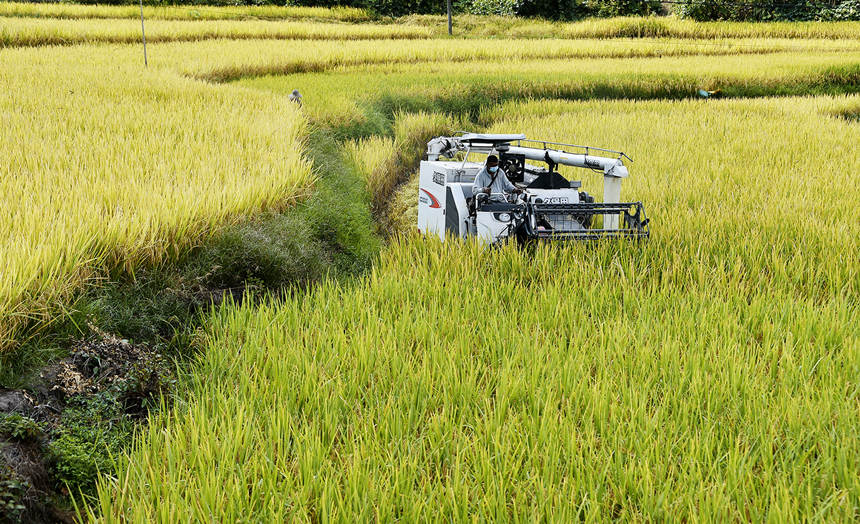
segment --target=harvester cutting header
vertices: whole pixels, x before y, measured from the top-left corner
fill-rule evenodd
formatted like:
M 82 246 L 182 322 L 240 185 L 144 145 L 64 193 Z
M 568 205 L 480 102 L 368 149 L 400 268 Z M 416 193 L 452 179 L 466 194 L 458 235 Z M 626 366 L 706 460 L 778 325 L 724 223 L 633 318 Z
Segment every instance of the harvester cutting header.
M 584 146 L 529 140 L 523 135 L 465 133 L 456 137 L 437 137 L 427 144 L 427 159 L 420 164 L 418 227 L 422 234 L 434 234 L 445 240 L 446 232 L 463 238 L 476 236 L 488 245 L 514 238 L 520 241 L 573 239 L 592 240 L 609 237 L 644 238 L 649 236 L 648 222 L 641 202 L 620 202 L 621 182 L 629 173 L 622 160 L 628 156 L 621 152 Z M 592 195 L 580 190 L 582 182 L 565 179 L 557 170 L 559 165 L 589 169 L 603 173 L 603 202 L 597 203 Z M 488 155 L 485 163 L 469 162 L 472 153 Z M 463 160 L 454 160 L 461 153 Z

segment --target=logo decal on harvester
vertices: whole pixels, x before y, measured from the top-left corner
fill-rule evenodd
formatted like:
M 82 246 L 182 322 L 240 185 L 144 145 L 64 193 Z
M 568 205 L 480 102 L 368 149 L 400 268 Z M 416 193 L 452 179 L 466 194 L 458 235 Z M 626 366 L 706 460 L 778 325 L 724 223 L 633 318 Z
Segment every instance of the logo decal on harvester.
M 431 202 L 430 208 L 441 208 L 440 204 L 436 198 L 429 192 L 422 188 L 421 187 L 421 191 L 422 191 L 430 198 Z

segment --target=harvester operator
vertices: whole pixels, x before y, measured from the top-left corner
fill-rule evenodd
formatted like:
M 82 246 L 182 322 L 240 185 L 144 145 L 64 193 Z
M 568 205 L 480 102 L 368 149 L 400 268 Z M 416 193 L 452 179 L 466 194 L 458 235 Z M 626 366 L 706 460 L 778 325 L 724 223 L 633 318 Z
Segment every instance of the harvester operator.
M 497 156 L 493 155 L 488 155 L 485 166 L 475 177 L 472 187 L 472 193 L 476 196 L 480 193 L 488 194 L 493 199 L 498 199 L 505 198 L 501 195 L 523 192 L 509 181 L 504 171 L 499 168 L 499 161 Z

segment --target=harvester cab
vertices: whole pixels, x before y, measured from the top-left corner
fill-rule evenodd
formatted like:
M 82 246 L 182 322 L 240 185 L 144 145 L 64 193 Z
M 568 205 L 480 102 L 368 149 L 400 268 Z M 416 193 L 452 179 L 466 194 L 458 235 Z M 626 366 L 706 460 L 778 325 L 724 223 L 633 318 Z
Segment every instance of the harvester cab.
M 620 202 L 621 181 L 629 175 L 623 159 L 631 160 L 624 153 L 598 148 L 532 140 L 518 134 L 487 134 L 465 133 L 460 136 L 435 138 L 428 143 L 426 158 L 420 165 L 418 220 L 419 231 L 425 235 L 436 235 L 444 241 L 447 234 L 465 238 L 476 235 L 483 243 L 495 244 L 511 239 L 522 242 L 546 240 L 592 240 L 610 237 L 645 238 L 649 236 L 648 220 L 641 202 Z M 514 194 L 473 194 L 473 182 L 484 166 L 483 162 L 470 161 L 470 156 L 492 154 L 498 156 L 500 168 L 521 192 Z M 600 172 L 603 176 L 603 201 L 598 203 L 591 195 L 581 189 L 581 182 L 567 179 L 558 172 L 558 165 L 572 166 Z

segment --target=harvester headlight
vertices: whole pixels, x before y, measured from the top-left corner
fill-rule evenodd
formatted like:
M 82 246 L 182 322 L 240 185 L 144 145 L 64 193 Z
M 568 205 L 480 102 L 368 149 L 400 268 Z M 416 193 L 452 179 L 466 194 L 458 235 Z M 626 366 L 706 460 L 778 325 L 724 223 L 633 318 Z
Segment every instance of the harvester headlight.
M 508 213 L 501 213 L 498 215 L 498 219 L 503 222 L 509 222 L 511 219 L 511 215 Z

